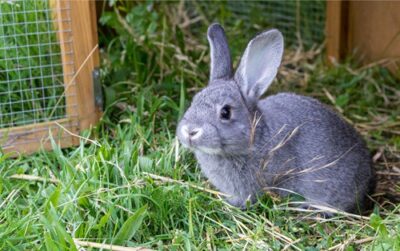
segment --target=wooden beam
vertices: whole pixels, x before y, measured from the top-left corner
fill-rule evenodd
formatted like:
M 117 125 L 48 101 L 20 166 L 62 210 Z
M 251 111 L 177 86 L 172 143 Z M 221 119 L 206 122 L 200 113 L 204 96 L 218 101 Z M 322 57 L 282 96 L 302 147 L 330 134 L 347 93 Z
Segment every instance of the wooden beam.
M 70 119 L 75 119 L 78 123 L 78 110 L 77 89 L 76 82 L 74 76 L 76 69 L 74 58 L 74 45 L 73 47 L 74 40 L 72 32 L 63 32 L 65 31 L 69 31 L 73 29 L 71 19 L 71 2 L 68 0 L 50 0 L 50 7 L 53 12 L 53 20 L 55 20 L 54 26 L 55 30 L 62 31 L 57 33 L 57 37 L 60 44 L 60 48 L 62 64 L 63 74 L 64 88 L 66 111 L 66 117 Z M 73 139 L 74 144 L 78 144 L 78 139 Z
M 72 32 L 74 56 L 74 64 L 75 68 L 77 93 L 78 114 L 80 130 L 83 130 L 98 122 L 101 115 L 101 107 L 97 107 L 95 104 L 94 90 L 93 86 L 92 73 L 95 68 L 99 66 L 99 53 L 97 48 L 98 40 L 97 31 L 96 10 L 95 1 L 85 0 L 79 1 L 69 1 L 71 9 L 70 11 L 72 24 Z M 96 51 L 92 53 L 94 49 Z
M 18 153 L 23 154 L 29 154 L 39 150 L 42 146 L 46 150 L 51 150 L 52 148 L 50 137 L 53 137 L 54 141 L 62 147 L 68 147 L 76 144 L 74 138 L 77 138 L 70 134 L 70 132 L 77 132 L 79 128 L 77 123 L 68 119 L 62 119 L 53 121 L 23 126 L 1 129 L 0 130 L 0 144 L 4 153 L 10 153 L 14 156 L 18 155 Z
M 344 0 L 339 0 L 337 1 L 327 1 L 326 24 L 326 40 L 327 56 L 329 61 L 332 62 L 338 61 L 344 57 L 346 52 L 347 47 L 346 42 L 347 38 L 346 34 L 347 34 L 346 28 L 347 26 L 347 2 Z
M 92 75 L 93 70 L 100 65 L 98 46 L 97 24 L 96 13 L 96 2 L 89 0 L 82 0 L 78 1 L 68 0 L 52 0 L 51 5 L 55 7 L 56 12 L 57 28 L 60 30 L 71 30 L 71 32 L 60 32 L 59 40 L 61 47 L 63 66 L 65 89 L 65 93 L 72 97 L 66 100 L 67 110 L 67 117 L 78 117 L 80 131 L 86 129 L 97 122 L 101 115 L 101 107 L 97 107 L 95 103 Z M 68 22 L 63 20 L 71 20 Z

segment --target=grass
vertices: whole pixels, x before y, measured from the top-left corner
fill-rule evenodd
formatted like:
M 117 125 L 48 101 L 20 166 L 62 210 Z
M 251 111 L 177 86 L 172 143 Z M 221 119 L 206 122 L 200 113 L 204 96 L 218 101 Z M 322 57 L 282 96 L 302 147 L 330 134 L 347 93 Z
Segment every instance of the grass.
M 287 51 L 278 79 L 269 92 L 291 91 L 315 97 L 332 106 L 355 126 L 368 142 L 378 174 L 379 184 L 374 198 L 377 202 L 372 212 L 362 217 L 340 213 L 332 219 L 320 219 L 315 211 L 302 212 L 288 205 L 286 200 L 265 195 L 255 206 L 243 211 L 227 205 L 202 176 L 192 155 L 178 145 L 174 134 L 176 123 L 195 93 L 207 83 L 208 67 L 208 51 L 205 37 L 193 33 L 203 34 L 210 20 L 203 16 L 196 22 L 184 27 L 179 26 L 186 20 L 193 20 L 179 4 L 152 4 L 140 2 L 119 2 L 114 6 L 110 0 L 111 8 L 101 16 L 102 75 L 106 98 L 106 110 L 98 126 L 82 134 L 96 141 L 81 140 L 79 147 L 61 150 L 54 143 L 54 150 L 14 159 L 0 153 L 0 250 L 76 250 L 84 246 L 89 250 L 98 250 L 89 246 L 117 249 L 118 247 L 143 247 L 162 250 L 208 250 L 212 249 L 243 250 L 400 250 L 400 208 L 395 202 L 399 199 L 400 114 L 398 80 L 380 65 L 361 67 L 353 59 L 331 68 L 327 66 L 318 46 L 309 50 Z M 231 48 L 236 62 L 247 41 L 238 38 Z M 239 27 L 226 27 L 229 39 L 242 32 Z

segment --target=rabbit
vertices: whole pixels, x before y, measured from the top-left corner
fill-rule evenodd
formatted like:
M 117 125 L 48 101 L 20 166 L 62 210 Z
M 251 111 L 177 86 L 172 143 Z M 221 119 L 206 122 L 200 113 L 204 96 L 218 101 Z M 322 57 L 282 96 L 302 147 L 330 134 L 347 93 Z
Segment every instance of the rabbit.
M 263 99 L 261 98 L 276 76 L 281 62 L 284 49 L 283 35 L 276 29 L 267 30 L 254 37 L 248 44 L 234 74 L 231 58 L 224 29 L 216 22 L 208 27 L 207 35 L 210 47 L 211 70 L 208 86 L 195 95 L 191 104 L 179 122 L 177 128 L 177 137 L 183 146 L 193 151 L 203 173 L 216 188 L 225 195 L 228 203 L 236 207 L 245 208 L 256 201 L 258 196 L 268 191 L 283 197 L 293 194 L 299 195 L 305 200 L 302 206 L 309 208 L 313 205 L 332 208 L 352 213 L 363 209 L 367 195 L 371 190 L 373 179 L 370 156 L 365 143 L 353 127 L 327 106 L 312 98 L 291 93 L 280 93 Z

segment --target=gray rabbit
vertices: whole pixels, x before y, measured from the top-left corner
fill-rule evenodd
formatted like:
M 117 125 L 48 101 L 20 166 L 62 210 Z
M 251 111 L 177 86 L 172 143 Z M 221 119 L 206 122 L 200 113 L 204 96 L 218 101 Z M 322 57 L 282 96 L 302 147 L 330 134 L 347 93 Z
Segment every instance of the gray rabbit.
M 359 212 L 364 207 L 366 196 L 371 187 L 373 175 L 369 153 L 362 139 L 354 129 L 332 110 L 315 99 L 290 93 L 282 93 L 260 99 L 275 77 L 281 61 L 284 49 L 283 36 L 278 30 L 268 30 L 258 35 L 249 42 L 235 74 L 233 71 L 230 53 L 223 28 L 218 24 L 212 24 L 208 29 L 208 39 L 211 51 L 211 65 L 209 85 L 194 97 L 191 105 L 184 115 L 177 128 L 177 136 L 183 145 L 193 150 L 203 172 L 215 187 L 225 194 L 229 203 L 242 208 L 246 206 L 246 201 L 254 202 L 261 193 L 268 191 L 283 196 L 298 194 L 304 198 L 306 207 L 314 205 L 326 206 L 350 212 Z

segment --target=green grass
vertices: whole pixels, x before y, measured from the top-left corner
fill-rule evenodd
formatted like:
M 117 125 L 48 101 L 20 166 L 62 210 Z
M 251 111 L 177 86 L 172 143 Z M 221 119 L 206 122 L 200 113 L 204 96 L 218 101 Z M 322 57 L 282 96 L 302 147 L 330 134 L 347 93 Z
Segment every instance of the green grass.
M 378 66 L 362 68 L 352 60 L 329 68 L 318 50 L 302 51 L 297 58 L 289 50 L 277 80 L 270 92 L 291 91 L 315 97 L 334 107 L 353 123 L 366 139 L 375 159 L 375 166 L 379 172 L 380 194 L 373 198 L 378 200 L 372 213 L 362 217 L 341 214 L 331 219 L 322 219 L 314 212 L 301 212 L 287 205 L 287 201 L 265 195 L 255 206 L 243 211 L 229 206 L 213 191 L 213 187 L 202 177 L 193 156 L 178 145 L 175 136 L 176 123 L 195 93 L 207 84 L 208 66 L 208 50 L 204 33 L 210 20 L 204 19 L 187 27 L 179 27 L 184 18 L 183 14 L 178 15 L 178 5 L 129 2 L 113 6 L 101 18 L 102 75 L 106 99 L 106 110 L 98 126 L 82 135 L 96 141 L 82 140 L 80 146 L 69 149 L 59 149 L 55 144 L 52 152 L 40 152 L 31 156 L 23 156 L 14 159 L 0 153 L 0 250 L 77 250 L 74 240 L 134 247 L 145 247 L 162 250 L 244 250 L 400 250 L 400 207 L 385 198 L 399 198 L 399 183 L 392 174 L 398 173 L 400 150 L 400 114 L 398 80 L 386 70 Z M 236 61 L 248 41 L 237 38 L 231 49 Z M 226 27 L 229 40 L 234 39 L 233 35 L 243 32 L 240 27 Z M 202 36 L 193 35 L 193 27 Z

